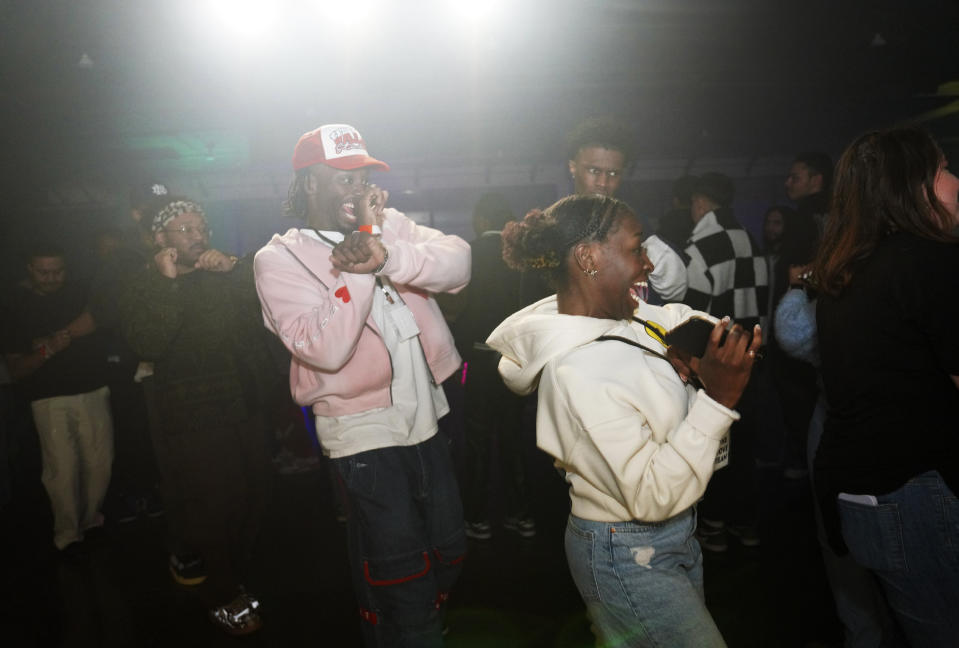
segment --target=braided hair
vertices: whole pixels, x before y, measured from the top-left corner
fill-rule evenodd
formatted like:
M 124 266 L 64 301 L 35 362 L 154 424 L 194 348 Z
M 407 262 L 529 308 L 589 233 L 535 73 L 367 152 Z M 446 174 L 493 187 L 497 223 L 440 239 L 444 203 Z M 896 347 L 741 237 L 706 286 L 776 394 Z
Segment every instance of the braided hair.
M 545 210 L 535 209 L 529 212 L 521 222 L 508 222 L 503 231 L 503 258 L 507 265 L 516 270 L 543 272 L 555 289 L 565 285 L 570 251 L 579 243 L 606 240 L 617 219 L 624 213 L 633 213 L 626 204 L 614 198 L 597 195 L 574 195 L 562 199 Z
M 295 171 L 288 190 L 287 198 L 282 204 L 285 213 L 289 216 L 296 218 L 305 222 L 308 220 L 308 200 L 305 185 L 306 179 L 309 174 L 309 167 L 305 167 Z

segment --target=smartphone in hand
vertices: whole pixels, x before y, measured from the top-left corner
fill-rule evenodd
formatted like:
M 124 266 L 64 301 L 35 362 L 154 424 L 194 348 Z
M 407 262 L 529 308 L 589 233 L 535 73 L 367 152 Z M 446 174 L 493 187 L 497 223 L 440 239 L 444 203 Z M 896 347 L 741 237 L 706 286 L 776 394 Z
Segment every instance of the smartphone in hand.
M 694 316 L 668 332 L 663 339 L 669 347 L 674 346 L 688 353 L 694 357 L 701 358 L 704 354 L 715 323 L 702 317 Z M 723 331 L 720 346 L 725 342 L 727 331 Z

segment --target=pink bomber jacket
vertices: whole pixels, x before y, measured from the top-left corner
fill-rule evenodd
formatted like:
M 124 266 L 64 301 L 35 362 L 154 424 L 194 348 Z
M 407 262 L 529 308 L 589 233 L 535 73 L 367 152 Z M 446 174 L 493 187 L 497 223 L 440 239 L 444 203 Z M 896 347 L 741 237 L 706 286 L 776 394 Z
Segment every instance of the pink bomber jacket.
M 370 316 L 376 281 L 373 274 L 353 274 L 334 270 L 330 261 L 331 247 L 295 228 L 276 236 L 254 256 L 254 274 L 266 327 L 277 334 L 292 356 L 290 371 L 291 394 L 298 405 L 309 405 L 318 416 L 342 416 L 390 406 L 392 371 L 389 354 L 378 329 Z M 392 208 L 384 212 L 382 240 L 390 255 L 381 275 L 388 277 L 413 314 L 420 331 L 419 338 L 434 380 L 438 385 L 460 366 L 461 360 L 443 316 L 431 293 L 458 292 L 470 279 L 470 247 L 463 239 L 417 224 Z

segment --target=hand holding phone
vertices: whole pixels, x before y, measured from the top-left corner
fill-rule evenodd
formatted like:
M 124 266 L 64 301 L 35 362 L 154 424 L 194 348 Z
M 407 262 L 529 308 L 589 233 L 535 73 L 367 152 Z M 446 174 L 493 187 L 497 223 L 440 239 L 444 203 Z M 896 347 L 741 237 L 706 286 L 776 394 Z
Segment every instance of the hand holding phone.
M 701 382 L 706 393 L 717 402 L 731 409 L 736 405 L 747 383 L 762 342 L 762 331 L 758 325 L 754 327 L 751 335 L 736 324 L 728 328 L 730 321 L 728 317 L 713 324 L 704 351 L 700 357 L 692 356 L 688 364 Z
M 711 334 L 715 326 L 714 322 L 699 316 L 693 316 L 668 332 L 664 338 L 667 346 L 676 348 L 693 357 L 702 358 L 705 352 Z M 724 331 L 720 340 L 720 347 L 725 341 L 727 332 Z

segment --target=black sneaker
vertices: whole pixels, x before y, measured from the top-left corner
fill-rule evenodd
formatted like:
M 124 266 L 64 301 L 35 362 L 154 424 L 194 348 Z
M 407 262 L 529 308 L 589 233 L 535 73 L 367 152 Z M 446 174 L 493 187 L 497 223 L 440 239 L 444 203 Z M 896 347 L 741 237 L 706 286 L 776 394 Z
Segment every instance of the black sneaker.
M 171 554 L 169 560 L 169 566 L 171 574 L 174 580 L 181 585 L 192 586 L 198 585 L 204 582 L 207 577 L 203 560 L 198 556 L 190 554 L 179 555 Z
M 260 606 L 259 600 L 244 591 L 226 605 L 214 608 L 209 611 L 209 617 L 213 623 L 225 632 L 233 636 L 240 636 L 250 634 L 262 628 L 262 620 L 257 611 Z
M 535 537 L 536 533 L 536 529 L 534 519 L 527 517 L 511 517 L 506 518 L 503 522 L 503 526 L 507 529 L 512 531 L 525 538 Z
M 727 528 L 725 522 L 720 520 L 714 521 L 704 519 L 700 516 L 695 535 L 702 549 L 715 553 L 722 553 L 728 550 L 728 541 Z
M 726 527 L 729 533 L 739 539 L 740 543 L 746 547 L 756 547 L 760 545 L 761 541 L 757 525 L 753 524 L 736 525 L 731 524 Z
M 151 491 L 141 500 L 142 504 L 142 511 L 150 518 L 155 518 L 163 516 L 165 513 L 165 509 L 161 498 L 156 491 Z
M 109 512 L 110 518 L 119 524 L 126 524 L 137 520 L 139 512 L 138 499 L 132 495 L 122 495 L 114 504 Z
M 487 521 L 479 521 L 475 522 L 465 521 L 465 535 L 470 538 L 478 540 L 486 540 L 492 538 L 492 532 L 490 523 Z

